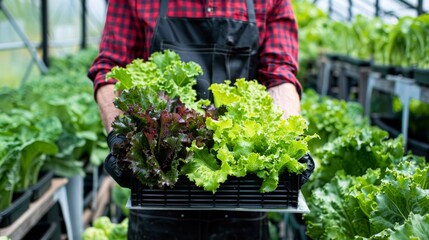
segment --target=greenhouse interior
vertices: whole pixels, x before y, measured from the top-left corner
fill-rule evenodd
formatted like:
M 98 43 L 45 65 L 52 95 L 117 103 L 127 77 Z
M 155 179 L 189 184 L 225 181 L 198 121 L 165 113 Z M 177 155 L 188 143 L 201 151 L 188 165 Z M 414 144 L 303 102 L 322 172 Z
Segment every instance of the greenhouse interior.
M 69 0 L 0 0 L 0 240 L 37 239 L 109 240 L 116 239 L 340 239 L 429 239 L 429 30 L 429 0 L 324 0 L 220 1 L 169 1 Z M 280 79 L 278 85 L 266 85 L 265 75 L 275 79 L 285 72 L 289 80 Z M 139 39 L 144 35 L 154 36 L 152 41 Z M 245 74 L 229 74 L 244 67 Z M 209 54 L 200 49 L 209 47 L 215 49 Z M 209 80 L 204 80 L 205 72 L 213 73 Z M 281 86 L 294 86 L 291 93 Z M 225 46 L 215 43 L 225 39 Z M 96 83 L 95 74 L 103 80 Z M 257 59 L 256 65 L 247 63 Z

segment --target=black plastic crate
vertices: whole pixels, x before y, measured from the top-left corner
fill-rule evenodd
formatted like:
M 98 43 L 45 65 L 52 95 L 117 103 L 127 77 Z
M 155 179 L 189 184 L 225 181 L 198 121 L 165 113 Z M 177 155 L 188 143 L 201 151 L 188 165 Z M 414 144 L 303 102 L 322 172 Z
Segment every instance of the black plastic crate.
M 298 200 L 300 181 L 300 175 L 292 174 L 284 174 L 280 176 L 279 185 L 275 191 L 267 193 L 261 193 L 260 188 L 262 180 L 256 176 L 252 175 L 240 178 L 230 177 L 225 183 L 221 184 L 215 194 L 204 190 L 188 180 L 185 176 L 181 176 L 173 188 L 158 189 L 156 188 L 151 189 L 143 185 L 137 180 L 132 181 L 131 196 L 131 207 L 158 208 L 196 208 L 218 208 L 223 209 L 228 208 L 265 209 L 281 209 L 298 206 Z
M 30 187 L 29 189 L 32 193 L 31 201 L 35 201 L 39 199 L 43 194 L 47 192 L 51 186 L 52 179 L 54 175 L 52 171 L 44 171 L 39 174 L 38 182 Z
M 24 192 L 18 193 L 14 193 L 13 199 L 11 205 L 5 209 L 0 212 L 0 227 L 5 227 L 10 225 L 18 219 L 29 207 L 31 200 L 32 192 L 30 191 L 26 191 Z
M 427 86 L 429 86 L 429 69 L 424 69 L 418 68 L 414 70 L 414 75 L 416 82 L 417 82 L 422 85 Z

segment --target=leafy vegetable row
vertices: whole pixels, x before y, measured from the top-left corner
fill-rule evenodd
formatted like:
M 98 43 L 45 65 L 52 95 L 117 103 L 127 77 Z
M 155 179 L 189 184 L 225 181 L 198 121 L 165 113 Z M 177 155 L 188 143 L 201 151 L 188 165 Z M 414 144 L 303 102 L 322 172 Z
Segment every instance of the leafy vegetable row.
M 297 18 L 300 29 L 300 50 L 304 63 L 310 59 L 316 59 L 319 53 L 322 52 L 341 54 L 368 61 L 373 58 L 375 64 L 408 67 L 429 68 L 429 59 L 428 55 L 429 43 L 429 14 L 425 14 L 415 17 L 404 16 L 399 19 L 398 22 L 391 24 L 384 22 L 379 18 L 375 17 L 366 17 L 359 15 L 351 22 L 339 21 L 330 20 L 321 10 L 306 0 L 301 0 L 294 3 L 295 12 L 299 13 Z
M 37 181 L 40 170 L 51 170 L 61 176 L 73 176 L 79 174 L 84 174 L 83 168 L 84 162 L 90 162 L 95 165 L 99 165 L 107 154 L 107 146 L 104 141 L 105 137 L 97 107 L 93 99 L 93 89 L 89 80 L 85 78 L 87 70 L 97 52 L 93 50 L 87 50 L 73 56 L 59 59 L 53 59 L 49 73 L 36 79 L 31 79 L 18 89 L 3 87 L 0 92 L 0 210 L 6 208 L 11 202 L 12 193 L 17 190 L 24 190 Z
M 376 127 L 369 126 L 366 120 L 362 118 L 362 111 L 353 104 L 338 100 L 327 98 L 321 98 L 311 91 L 307 91 L 303 97 L 303 116 L 309 121 L 309 125 L 315 127 L 309 130 L 321 133 L 322 143 L 317 143 L 318 150 L 312 152 L 313 156 L 320 161 L 314 173 L 307 184 L 302 187 L 311 212 L 305 215 L 305 221 L 307 225 L 307 234 L 314 239 L 409 239 L 413 237 L 424 239 L 427 235 L 426 230 L 429 225 L 429 191 L 428 187 L 429 173 L 429 165 L 424 158 L 418 157 L 409 153 L 404 156 L 404 150 L 401 137 L 390 139 L 388 133 Z M 332 115 L 329 110 L 338 113 L 338 116 Z M 337 124 L 343 128 L 336 128 Z M 354 124 L 352 119 L 357 120 Z

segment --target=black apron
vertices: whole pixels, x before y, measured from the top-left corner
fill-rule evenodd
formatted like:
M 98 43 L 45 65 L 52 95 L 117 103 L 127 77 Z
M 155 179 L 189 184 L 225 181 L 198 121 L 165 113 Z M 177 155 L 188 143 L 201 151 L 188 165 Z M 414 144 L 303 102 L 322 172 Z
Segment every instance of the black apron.
M 202 68 L 204 74 L 198 78 L 196 87 L 198 98 L 211 99 L 212 97 L 207 88 L 213 83 L 222 83 L 226 80 L 230 80 L 233 84 L 237 78 L 244 78 L 250 80 L 256 79 L 258 64 L 259 33 L 256 23 L 256 17 L 252 0 L 246 0 L 248 16 L 248 22 L 225 18 L 214 17 L 208 18 L 187 18 L 167 17 L 168 0 L 161 0 L 160 12 L 151 45 L 151 53 L 168 49 L 172 50 L 179 54 L 182 61 L 193 61 L 199 64 Z
M 194 61 L 202 67 L 204 74 L 198 78 L 196 87 L 198 98 L 213 100 L 207 88 L 213 83 L 221 83 L 229 79 L 233 84 L 237 78 L 256 79 L 258 64 L 258 55 L 259 37 L 254 8 L 253 0 L 246 0 L 249 22 L 235 20 L 227 18 L 179 18 L 167 17 L 168 0 L 161 0 L 160 12 L 151 45 L 151 53 L 168 49 L 176 52 L 180 56 L 182 61 Z M 268 239 L 268 222 L 265 213 L 254 212 L 200 211 L 176 211 L 160 210 L 156 211 L 136 210 L 130 210 L 128 234 L 128 239 L 241 239 Z

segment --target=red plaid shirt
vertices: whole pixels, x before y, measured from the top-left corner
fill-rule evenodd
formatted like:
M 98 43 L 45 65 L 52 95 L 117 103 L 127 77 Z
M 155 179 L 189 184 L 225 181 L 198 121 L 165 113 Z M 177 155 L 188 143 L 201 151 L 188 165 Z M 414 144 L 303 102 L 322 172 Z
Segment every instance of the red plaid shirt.
M 160 1 L 148 0 L 133 1 L 129 0 L 109 0 L 106 20 L 100 45 L 100 53 L 89 70 L 88 76 L 94 83 L 94 92 L 102 85 L 115 83 L 114 79 L 105 80 L 105 75 L 114 66 L 124 66 L 136 58 L 148 59 L 150 52 L 150 44 L 155 28 L 160 6 Z M 259 31 L 259 43 L 260 67 L 258 73 L 258 81 L 268 88 L 289 82 L 294 84 L 301 95 L 301 85 L 295 76 L 298 70 L 297 58 L 298 54 L 298 38 L 297 27 L 290 0 L 254 0 L 256 15 L 256 19 Z M 202 18 L 207 17 L 225 17 L 243 21 L 247 21 L 247 11 L 246 0 L 207 0 L 203 1 L 187 0 L 169 0 L 168 17 Z

